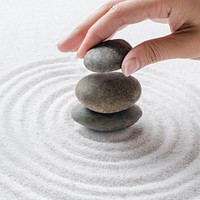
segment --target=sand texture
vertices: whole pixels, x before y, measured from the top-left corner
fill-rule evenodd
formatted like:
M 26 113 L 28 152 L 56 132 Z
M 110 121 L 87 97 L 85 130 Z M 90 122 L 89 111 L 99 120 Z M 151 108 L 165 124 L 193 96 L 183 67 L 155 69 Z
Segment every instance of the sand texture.
M 200 145 L 200 128 L 199 124 L 200 114 L 200 90 L 194 87 L 188 87 L 183 80 L 158 69 L 150 69 L 137 74 L 137 78 L 141 81 L 143 89 L 143 95 L 138 102 L 143 111 L 143 116 L 136 125 L 123 131 L 108 133 L 100 133 L 91 131 L 75 123 L 70 117 L 71 108 L 77 101 L 74 94 L 75 85 L 81 77 L 88 73 L 70 53 L 66 58 L 49 60 L 33 63 L 17 69 L 0 80 L 0 173 L 0 183 L 1 199 L 35 199 L 40 200 L 55 199 L 60 200 L 65 199 L 80 200 L 85 199 L 89 200 L 112 199 L 119 200 L 124 199 L 153 200 L 190 199 L 194 197 L 200 197 L 200 191 L 199 187 L 200 181 Z M 151 81 L 151 87 L 148 86 Z
M 77 60 L 73 54 L 62 54 L 56 49 L 56 44 L 67 35 L 85 18 L 107 0 L 92 1 L 88 0 L 41 0 L 2 0 L 0 5 L 0 163 L 0 200 L 200 200 L 200 77 L 200 62 L 189 60 L 172 60 L 153 64 L 133 74 L 140 81 L 142 88 L 142 95 L 137 104 L 143 110 L 143 116 L 134 126 L 122 131 L 110 133 L 99 133 L 91 131 L 74 122 L 70 117 L 71 108 L 77 103 L 74 90 L 76 83 L 84 76 L 90 73 L 84 66 L 82 61 Z M 148 21 L 130 26 L 115 35 L 115 38 L 124 39 L 134 46 L 148 39 L 164 36 L 170 32 L 168 26 Z

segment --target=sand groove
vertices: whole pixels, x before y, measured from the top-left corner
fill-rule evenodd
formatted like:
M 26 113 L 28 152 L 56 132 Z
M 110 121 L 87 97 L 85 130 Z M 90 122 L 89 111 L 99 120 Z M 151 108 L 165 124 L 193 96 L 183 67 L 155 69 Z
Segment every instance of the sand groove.
M 200 145 L 200 91 L 193 85 L 188 86 L 185 81 L 159 69 L 147 69 L 138 73 L 137 78 L 142 82 L 143 94 L 138 104 L 142 109 L 144 114 L 140 121 L 134 126 L 126 130 L 113 133 L 99 133 L 88 130 L 75 123 L 70 117 L 71 108 L 77 101 L 74 95 L 74 88 L 78 80 L 88 73 L 70 53 L 65 59 L 55 59 L 34 63 L 20 68 L 0 80 L 0 195 L 1 199 L 37 199 L 42 200 L 53 199 L 59 200 L 63 199 L 80 200 L 84 199 L 91 200 L 108 200 L 112 199 L 120 200 L 124 199 L 145 200 L 191 199 L 200 197 Z

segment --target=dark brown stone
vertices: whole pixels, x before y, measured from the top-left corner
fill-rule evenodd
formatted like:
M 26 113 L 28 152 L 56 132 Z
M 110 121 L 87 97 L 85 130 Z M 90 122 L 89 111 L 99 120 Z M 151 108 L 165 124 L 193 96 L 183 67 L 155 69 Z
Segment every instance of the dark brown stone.
M 141 88 L 140 84 L 137 79 L 131 76 L 127 77 L 122 74 L 123 73 L 117 72 L 111 72 L 109 73 L 94 73 L 82 78 L 78 83 L 75 90 L 76 96 L 81 103 L 91 110 L 101 113 L 111 113 L 118 112 L 124 110 L 128 108 L 138 100 L 141 94 Z

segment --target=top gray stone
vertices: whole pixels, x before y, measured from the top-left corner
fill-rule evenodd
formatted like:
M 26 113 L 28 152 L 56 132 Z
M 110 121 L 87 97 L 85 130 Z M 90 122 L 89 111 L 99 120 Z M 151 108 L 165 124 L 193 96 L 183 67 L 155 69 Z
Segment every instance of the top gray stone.
M 84 60 L 84 64 L 87 69 L 94 72 L 108 72 L 120 69 L 124 58 L 127 54 L 132 48 L 130 44 L 124 40 L 120 39 L 116 39 L 114 40 L 108 40 L 101 43 L 89 50 L 86 54 Z

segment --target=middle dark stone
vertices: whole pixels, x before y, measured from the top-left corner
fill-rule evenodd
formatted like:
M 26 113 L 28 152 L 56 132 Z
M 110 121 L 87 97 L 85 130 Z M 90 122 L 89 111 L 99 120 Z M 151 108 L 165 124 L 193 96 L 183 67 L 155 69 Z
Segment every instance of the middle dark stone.
M 101 113 L 113 113 L 118 112 L 124 110 L 128 108 L 138 100 L 141 94 L 141 87 L 139 81 L 135 78 L 131 76 L 127 77 L 122 74 L 123 73 L 117 72 L 112 72 L 110 73 L 99 73 L 91 74 L 81 79 L 76 86 L 75 93 L 79 101 L 89 109 Z

